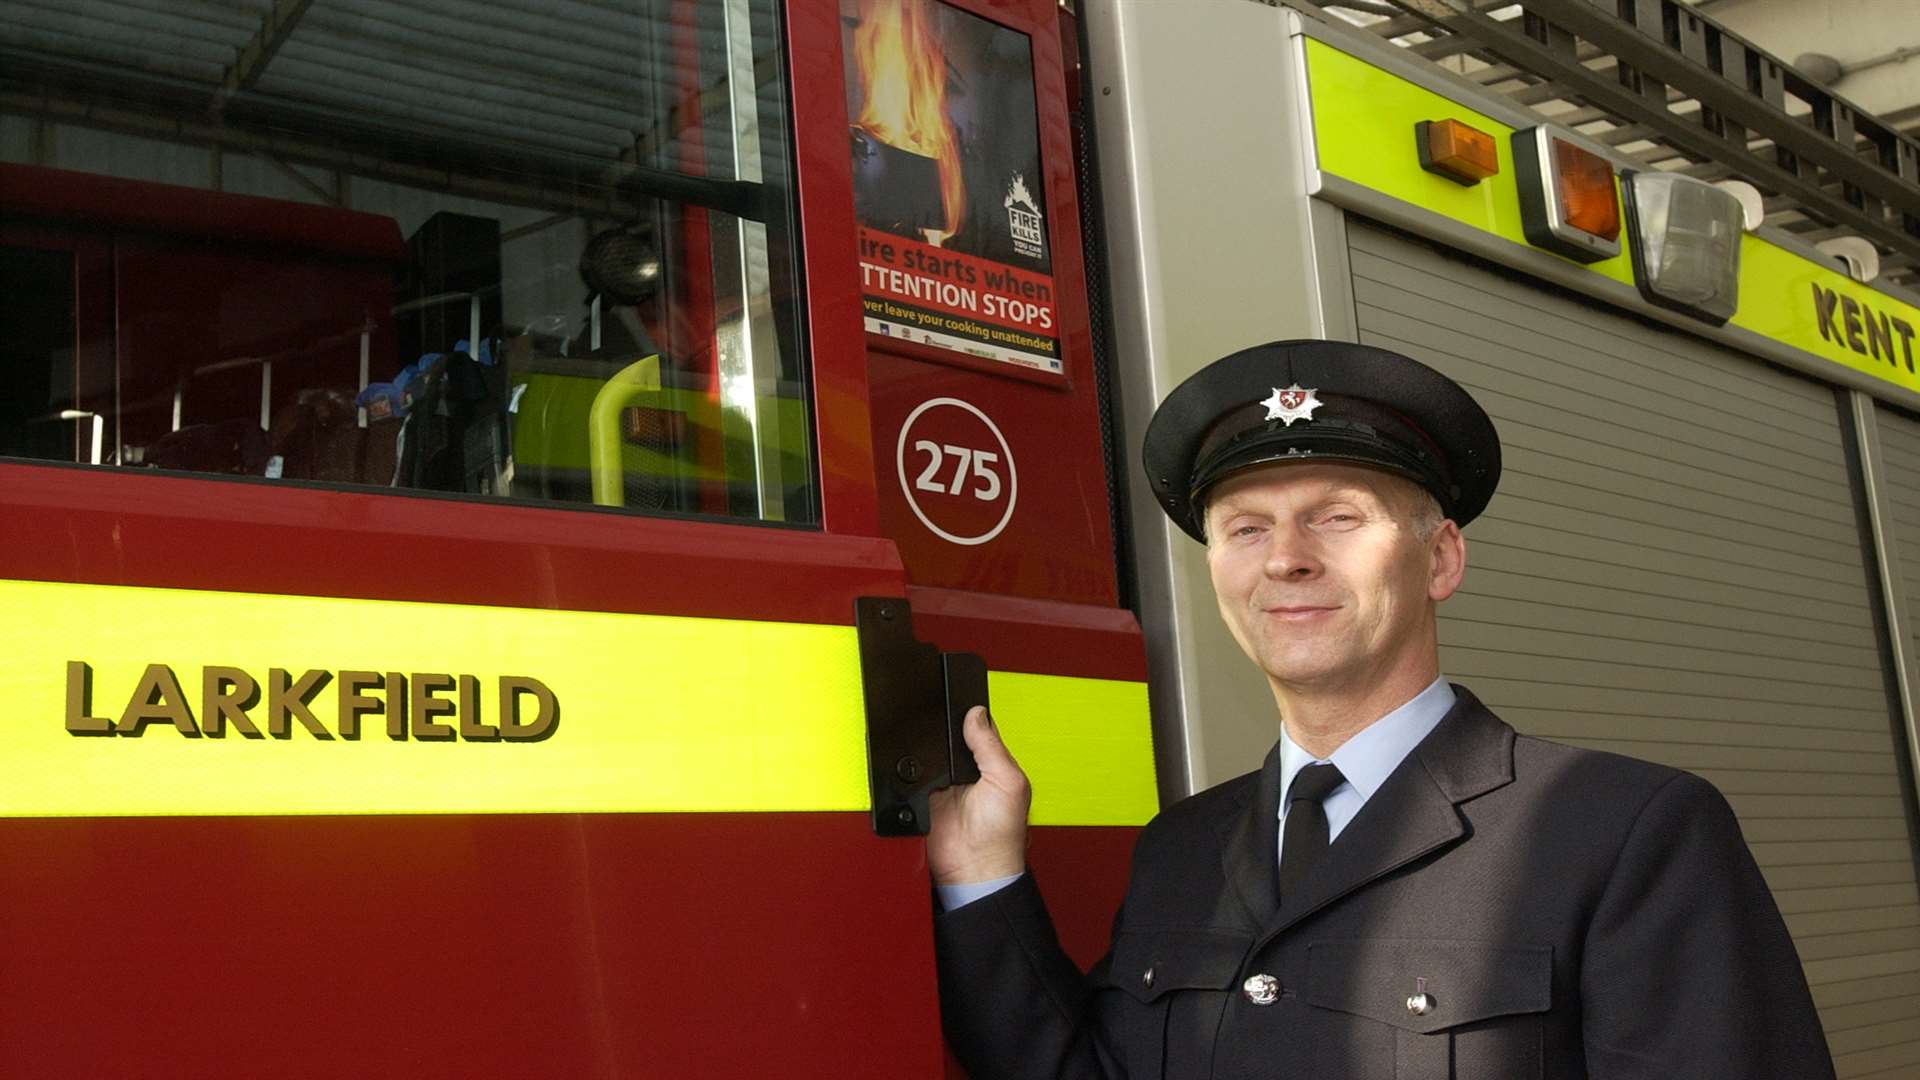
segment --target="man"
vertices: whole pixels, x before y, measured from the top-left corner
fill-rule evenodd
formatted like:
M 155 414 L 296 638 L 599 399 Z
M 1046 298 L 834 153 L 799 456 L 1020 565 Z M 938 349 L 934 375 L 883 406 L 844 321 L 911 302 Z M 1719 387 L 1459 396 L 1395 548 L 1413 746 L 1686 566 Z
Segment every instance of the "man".
M 1262 768 L 1169 807 L 1143 830 L 1109 953 L 1084 977 L 1060 951 L 1033 878 L 1024 872 L 1026 781 L 981 710 L 966 719 L 982 780 L 937 795 L 928 855 L 943 910 L 936 923 L 944 1013 L 954 1051 L 976 1077 L 1299 1077 L 1307 1080 L 1832 1078 L 1832 1064 L 1791 941 L 1726 802 L 1706 781 L 1671 768 L 1522 737 L 1439 673 L 1435 608 L 1461 585 L 1467 556 L 1460 529 L 1488 504 L 1500 472 L 1499 440 L 1488 417 L 1462 388 L 1421 364 L 1381 349 L 1331 342 L 1279 342 L 1235 353 L 1189 378 L 1162 403 L 1145 437 L 1145 464 L 1163 509 L 1206 549 L 1222 616 L 1243 650 L 1266 673 L 1281 720 L 1279 741 Z

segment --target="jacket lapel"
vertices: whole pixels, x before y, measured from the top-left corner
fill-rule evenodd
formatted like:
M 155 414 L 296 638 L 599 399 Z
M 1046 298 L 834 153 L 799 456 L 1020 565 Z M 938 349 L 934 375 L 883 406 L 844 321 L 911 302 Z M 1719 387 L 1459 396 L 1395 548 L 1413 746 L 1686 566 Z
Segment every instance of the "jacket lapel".
M 1457 805 L 1513 781 L 1513 730 L 1485 709 L 1470 693 L 1456 685 L 1457 704 L 1427 738 L 1394 771 L 1328 849 L 1326 858 L 1301 894 L 1272 901 L 1258 920 L 1264 927 L 1262 944 L 1306 917 L 1397 868 L 1458 842 L 1467 832 Z M 1278 752 L 1271 754 L 1259 789 L 1261 800 L 1247 827 L 1252 828 L 1264 817 L 1267 897 L 1277 891 Z M 1242 859 L 1230 845 L 1229 859 Z
M 1254 785 L 1237 812 L 1221 820 L 1218 825 L 1221 834 L 1225 876 L 1235 894 L 1245 907 L 1250 925 L 1257 927 L 1267 924 L 1279 904 L 1277 867 L 1280 758 L 1278 742 L 1270 751 Z

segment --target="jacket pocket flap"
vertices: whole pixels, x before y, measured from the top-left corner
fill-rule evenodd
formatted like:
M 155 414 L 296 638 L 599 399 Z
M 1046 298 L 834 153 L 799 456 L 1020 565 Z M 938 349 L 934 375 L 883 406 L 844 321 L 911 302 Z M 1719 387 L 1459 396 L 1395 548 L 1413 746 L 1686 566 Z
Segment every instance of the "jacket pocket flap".
M 1232 987 L 1242 961 L 1252 941 L 1247 935 L 1226 931 L 1199 929 L 1123 930 L 1116 939 L 1108 971 L 1108 984 L 1143 1002 L 1150 1002 L 1172 990 L 1195 989 L 1223 990 Z
M 1503 946 L 1488 943 L 1382 939 L 1376 940 L 1313 942 L 1308 945 L 1307 979 L 1300 995 L 1307 1004 L 1354 1014 L 1422 1034 L 1498 1016 L 1546 1011 L 1551 1005 L 1552 948 L 1545 946 Z M 1409 1000 L 1423 989 L 1427 997 L 1417 1012 Z

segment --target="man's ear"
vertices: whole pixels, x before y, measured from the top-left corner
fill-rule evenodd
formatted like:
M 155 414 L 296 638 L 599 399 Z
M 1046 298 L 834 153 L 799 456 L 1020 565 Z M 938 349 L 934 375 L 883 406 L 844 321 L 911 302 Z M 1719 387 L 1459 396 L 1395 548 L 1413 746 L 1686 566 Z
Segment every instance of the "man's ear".
M 1442 522 L 1436 530 L 1430 545 L 1431 568 L 1428 586 L 1429 598 L 1436 603 L 1447 599 L 1458 589 L 1463 580 L 1466 567 L 1466 547 L 1464 538 L 1457 524 L 1450 519 Z

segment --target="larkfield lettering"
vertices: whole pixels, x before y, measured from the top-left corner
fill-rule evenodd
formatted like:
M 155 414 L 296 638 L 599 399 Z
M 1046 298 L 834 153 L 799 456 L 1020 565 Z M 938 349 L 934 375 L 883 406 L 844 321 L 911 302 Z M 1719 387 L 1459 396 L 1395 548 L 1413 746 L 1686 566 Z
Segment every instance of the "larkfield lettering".
M 1814 283 L 1812 287 L 1815 312 L 1821 339 L 1843 346 L 1858 354 L 1905 368 L 1910 373 L 1915 371 L 1913 343 L 1915 328 L 1903 319 L 1875 310 L 1865 303 Z
M 551 689 L 534 677 L 502 676 L 488 686 L 479 676 L 442 673 L 308 670 L 297 675 L 286 669 L 270 668 L 264 682 L 238 667 L 210 665 L 200 668 L 197 693 L 192 695 L 168 665 L 149 663 L 115 715 L 94 716 L 95 690 L 92 669 L 85 661 L 67 662 L 65 730 L 71 735 L 142 737 L 150 726 L 169 728 L 185 738 L 225 738 L 230 732 L 246 739 L 291 739 L 298 735 L 324 741 L 360 739 L 365 728 L 396 741 L 538 742 L 554 736 L 560 722 L 560 702 Z M 323 691 L 332 685 L 334 708 L 317 705 Z

